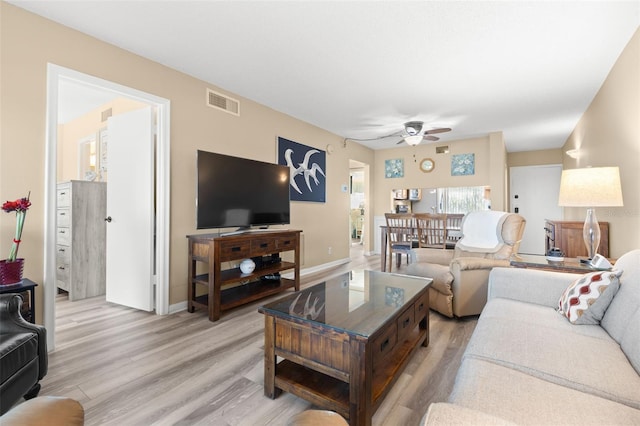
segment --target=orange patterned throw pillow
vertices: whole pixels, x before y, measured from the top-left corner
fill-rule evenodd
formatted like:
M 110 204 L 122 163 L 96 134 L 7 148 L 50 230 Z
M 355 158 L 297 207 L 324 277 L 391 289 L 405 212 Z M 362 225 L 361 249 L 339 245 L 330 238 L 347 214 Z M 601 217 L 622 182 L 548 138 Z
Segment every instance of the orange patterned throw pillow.
M 564 292 L 559 301 L 557 310 L 573 324 L 599 324 L 605 312 L 620 286 L 619 278 L 623 271 L 597 271 L 584 275 L 572 283 Z

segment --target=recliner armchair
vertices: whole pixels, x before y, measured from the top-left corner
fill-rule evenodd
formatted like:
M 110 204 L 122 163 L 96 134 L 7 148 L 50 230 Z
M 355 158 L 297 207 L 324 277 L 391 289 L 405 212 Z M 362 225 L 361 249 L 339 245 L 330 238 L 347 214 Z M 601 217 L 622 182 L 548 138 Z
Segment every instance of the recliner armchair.
M 415 261 L 407 267 L 407 274 L 432 278 L 433 282 L 429 289 L 430 308 L 448 317 L 460 317 L 480 314 L 487 300 L 487 286 L 489 273 L 494 266 L 509 266 L 511 255 L 517 253 L 526 223 L 523 217 L 514 213 L 491 211 L 469 212 L 463 219 L 461 225 L 462 238 L 457 242 L 453 250 L 422 248 L 413 249 Z
M 30 399 L 36 397 L 40 389 L 39 381 L 46 375 L 48 368 L 48 359 L 46 339 L 46 330 L 43 326 L 32 324 L 23 319 L 20 313 L 22 302 L 21 296 L 14 293 L 0 295 L 0 415 L 5 413 L 21 398 Z

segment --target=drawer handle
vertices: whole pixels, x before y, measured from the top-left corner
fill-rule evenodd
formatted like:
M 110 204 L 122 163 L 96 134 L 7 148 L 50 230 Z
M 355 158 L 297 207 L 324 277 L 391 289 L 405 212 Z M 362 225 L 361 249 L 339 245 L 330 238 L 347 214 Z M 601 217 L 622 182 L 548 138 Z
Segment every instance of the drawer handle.
M 64 230 L 59 230 L 58 232 L 62 234 L 66 233 L 66 231 Z
M 286 240 L 288 241 L 283 241 L 284 246 L 285 245 L 287 245 L 291 244 L 291 241 L 290 240 Z
M 387 338 L 381 343 L 380 348 L 381 353 L 389 344 L 389 338 Z
M 234 247 L 230 250 L 233 252 L 237 252 L 241 251 L 241 247 Z
M 65 270 L 65 267 L 63 266 L 58 267 L 59 270 Z
M 406 318 L 403 322 L 403 328 L 405 328 L 409 325 L 410 321 L 410 318 Z
M 60 192 L 60 195 L 66 195 L 66 192 Z
M 61 248 L 57 250 L 60 252 L 65 252 L 65 249 Z
M 62 216 L 66 215 L 66 213 L 64 212 L 60 212 L 59 215 Z
M 424 303 L 420 303 L 419 308 L 418 306 L 418 311 L 422 311 L 424 307 Z
M 261 245 L 260 243 L 260 248 L 266 248 L 268 245 L 268 243 L 262 243 Z

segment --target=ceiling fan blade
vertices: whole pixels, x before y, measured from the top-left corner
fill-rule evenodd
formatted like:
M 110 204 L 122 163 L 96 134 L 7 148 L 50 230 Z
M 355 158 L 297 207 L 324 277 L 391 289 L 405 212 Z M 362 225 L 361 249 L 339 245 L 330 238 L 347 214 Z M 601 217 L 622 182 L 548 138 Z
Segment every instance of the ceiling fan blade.
M 404 141 L 406 140 L 402 139 L 396 143 L 398 145 L 404 143 L 406 142 Z
M 433 129 L 425 131 L 424 133 L 428 135 L 429 134 L 434 134 L 448 132 L 452 130 L 451 128 L 435 128 L 437 129 Z
M 440 138 L 434 136 L 426 135 L 424 137 L 425 140 L 434 141 L 438 141 Z

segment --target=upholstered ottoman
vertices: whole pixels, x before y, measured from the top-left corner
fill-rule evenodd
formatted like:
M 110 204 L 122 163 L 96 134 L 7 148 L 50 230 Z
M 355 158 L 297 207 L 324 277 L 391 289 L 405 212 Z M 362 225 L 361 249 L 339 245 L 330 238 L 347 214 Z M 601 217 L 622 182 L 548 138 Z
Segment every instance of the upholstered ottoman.
M 327 410 L 315 410 L 307 410 L 292 417 L 287 424 L 289 426 L 347 426 L 348 424 L 344 418 L 337 413 Z
M 78 401 L 69 398 L 46 396 L 42 396 L 26 401 L 18 405 L 0 418 L 0 425 L 5 426 L 39 426 L 43 425 L 52 426 L 82 426 L 84 423 L 84 410 L 82 406 Z

